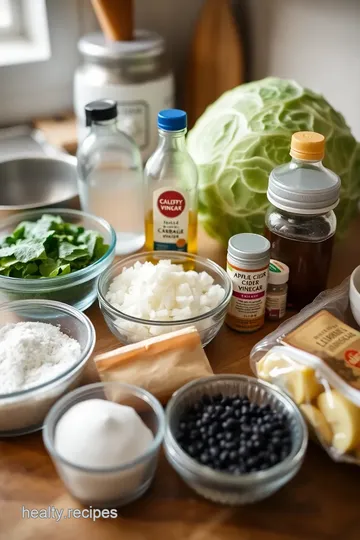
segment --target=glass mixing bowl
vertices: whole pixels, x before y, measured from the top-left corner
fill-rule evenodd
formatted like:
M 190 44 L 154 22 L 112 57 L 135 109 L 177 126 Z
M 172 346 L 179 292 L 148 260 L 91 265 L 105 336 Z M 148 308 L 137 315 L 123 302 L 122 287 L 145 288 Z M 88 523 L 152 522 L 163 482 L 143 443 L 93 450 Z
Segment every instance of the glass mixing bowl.
M 81 382 L 81 378 L 86 365 L 93 351 L 96 337 L 94 328 L 88 317 L 73 307 L 57 302 L 45 300 L 26 300 L 6 303 L 0 305 L 0 327 L 21 322 L 41 322 L 59 326 L 61 331 L 79 342 L 81 349 L 81 357 L 69 368 L 54 378 L 31 388 L 10 393 L 0 395 L 0 437 L 21 435 L 41 429 L 46 414 L 59 397 L 69 390 L 75 388 Z
M 308 438 L 307 427 L 299 410 L 292 400 L 275 386 L 248 376 L 240 375 L 221 375 L 205 378 L 189 383 L 176 392 L 168 404 L 166 412 L 165 452 L 168 460 L 185 482 L 200 495 L 215 502 L 233 505 L 238 505 L 255 502 L 270 496 L 293 478 L 300 468 L 304 459 Z M 259 405 L 270 405 L 276 412 L 280 412 L 286 415 L 290 425 L 292 436 L 292 449 L 289 455 L 280 463 L 266 470 L 239 475 L 235 475 L 212 469 L 199 463 L 184 452 L 175 439 L 180 417 L 186 408 L 201 399 L 205 393 L 211 397 L 220 393 L 226 396 L 248 396 L 249 400 Z
M 11 233 L 21 221 L 37 221 L 44 213 L 59 216 L 65 221 L 78 226 L 82 226 L 86 229 L 98 231 L 103 238 L 105 243 L 109 245 L 108 251 L 98 260 L 89 266 L 68 275 L 51 278 L 31 279 L 17 278 L 0 275 L 0 302 L 15 300 L 32 299 L 41 298 L 63 302 L 73 306 L 82 311 L 88 308 L 95 300 L 97 293 L 96 285 L 98 276 L 111 265 L 115 255 L 116 234 L 112 227 L 104 220 L 95 216 L 76 210 L 58 209 L 46 209 L 16 214 L 3 221 L 0 226 L 0 240 Z
M 97 383 L 85 386 L 70 393 L 62 398 L 51 410 L 46 418 L 43 433 L 44 443 L 54 463 L 61 478 L 71 494 L 85 505 L 91 505 L 97 508 L 114 508 L 127 504 L 143 495 L 150 486 L 155 474 L 160 447 L 163 440 L 165 424 L 165 415 L 162 407 L 156 398 L 148 392 L 136 386 L 120 383 L 112 383 Z M 108 400 L 133 407 L 148 428 L 152 431 L 154 438 L 146 452 L 130 462 L 117 467 L 97 468 L 82 467 L 66 460 L 58 453 L 54 445 L 56 426 L 61 417 L 72 407 L 80 402 L 94 399 Z
M 223 324 L 232 294 L 232 283 L 226 271 L 209 259 L 187 253 L 167 251 L 154 251 L 130 256 L 111 267 L 101 275 L 98 284 L 98 295 L 100 308 L 107 324 L 112 333 L 124 344 L 135 343 L 151 337 L 194 325 L 199 332 L 203 346 L 207 345 L 216 335 Z M 182 320 L 162 321 L 145 320 L 128 315 L 113 307 L 105 297 L 114 278 L 120 274 L 124 268 L 129 268 L 137 262 L 143 263 L 147 261 L 155 262 L 171 259 L 172 263 L 182 264 L 185 270 L 194 270 L 198 272 L 207 272 L 214 280 L 214 284 L 219 284 L 225 291 L 223 299 L 219 305 L 203 315 Z

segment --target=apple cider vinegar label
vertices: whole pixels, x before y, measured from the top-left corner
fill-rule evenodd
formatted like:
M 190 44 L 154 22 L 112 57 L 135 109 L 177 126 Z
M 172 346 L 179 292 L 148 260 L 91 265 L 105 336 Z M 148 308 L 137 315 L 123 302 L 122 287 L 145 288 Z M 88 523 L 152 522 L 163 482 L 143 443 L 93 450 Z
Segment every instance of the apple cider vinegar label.
M 153 228 L 154 250 L 168 250 L 186 252 L 188 251 L 188 235 L 189 213 L 189 206 L 186 193 L 169 188 L 164 187 L 153 192 Z
M 228 312 L 228 314 L 236 319 L 236 329 L 246 332 L 250 332 L 259 328 L 264 323 L 266 295 L 268 276 L 268 267 L 252 270 L 239 268 L 233 265 L 228 260 L 227 265 L 227 272 L 232 281 L 233 287 L 233 293 Z

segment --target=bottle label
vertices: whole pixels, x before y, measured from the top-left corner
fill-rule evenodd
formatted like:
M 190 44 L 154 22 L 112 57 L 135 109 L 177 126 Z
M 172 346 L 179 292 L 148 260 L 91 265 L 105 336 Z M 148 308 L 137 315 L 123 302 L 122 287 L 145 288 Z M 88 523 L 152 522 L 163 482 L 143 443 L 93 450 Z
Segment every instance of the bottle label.
M 188 248 L 188 235 L 189 207 L 187 194 L 181 191 L 170 188 L 164 187 L 153 192 L 153 220 L 154 250 L 167 250 L 187 252 Z
M 265 311 L 266 292 L 268 277 L 268 266 L 258 269 L 245 269 L 234 266 L 227 261 L 227 272 L 232 281 L 233 287 L 233 293 L 229 308 L 228 313 L 237 319 L 237 328 L 245 331 L 249 331 L 257 329 L 263 324 Z
M 266 316 L 270 319 L 278 319 L 282 318 L 285 314 L 286 310 L 286 304 L 287 294 L 288 293 L 284 292 L 279 294 L 273 293 L 267 295 L 266 300 Z

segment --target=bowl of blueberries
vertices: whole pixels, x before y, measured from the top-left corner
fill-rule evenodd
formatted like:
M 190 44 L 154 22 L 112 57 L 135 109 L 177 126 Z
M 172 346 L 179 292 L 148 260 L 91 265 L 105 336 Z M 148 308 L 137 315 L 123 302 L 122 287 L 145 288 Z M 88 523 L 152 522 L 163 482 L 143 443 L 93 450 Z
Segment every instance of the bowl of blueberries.
M 303 462 L 308 441 L 307 427 L 300 412 L 292 400 L 283 392 L 271 384 L 244 375 L 219 375 L 196 380 L 184 386 L 173 395 L 166 409 L 167 423 L 164 445 L 167 459 L 186 483 L 199 494 L 212 501 L 225 504 L 238 505 L 256 502 L 270 496 L 295 476 Z

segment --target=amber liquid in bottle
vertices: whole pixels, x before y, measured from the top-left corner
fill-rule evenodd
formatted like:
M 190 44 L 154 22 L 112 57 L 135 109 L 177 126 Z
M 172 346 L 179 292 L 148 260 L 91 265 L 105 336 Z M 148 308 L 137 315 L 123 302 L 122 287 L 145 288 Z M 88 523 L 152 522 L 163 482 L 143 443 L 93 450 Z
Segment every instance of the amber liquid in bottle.
M 190 253 L 197 254 L 197 232 L 198 226 L 197 213 L 192 210 L 189 211 L 188 234 L 188 247 L 187 251 Z M 154 226 L 153 211 L 151 210 L 147 212 L 145 219 L 145 232 L 146 238 L 145 245 L 146 251 L 154 251 Z
M 334 240 L 334 236 L 319 242 L 306 242 L 285 238 L 265 228 L 265 235 L 271 244 L 271 257 L 281 261 L 289 266 L 290 270 L 287 303 L 288 307 L 294 309 L 300 309 L 312 302 L 319 293 L 326 289 L 328 273 L 330 265 Z

